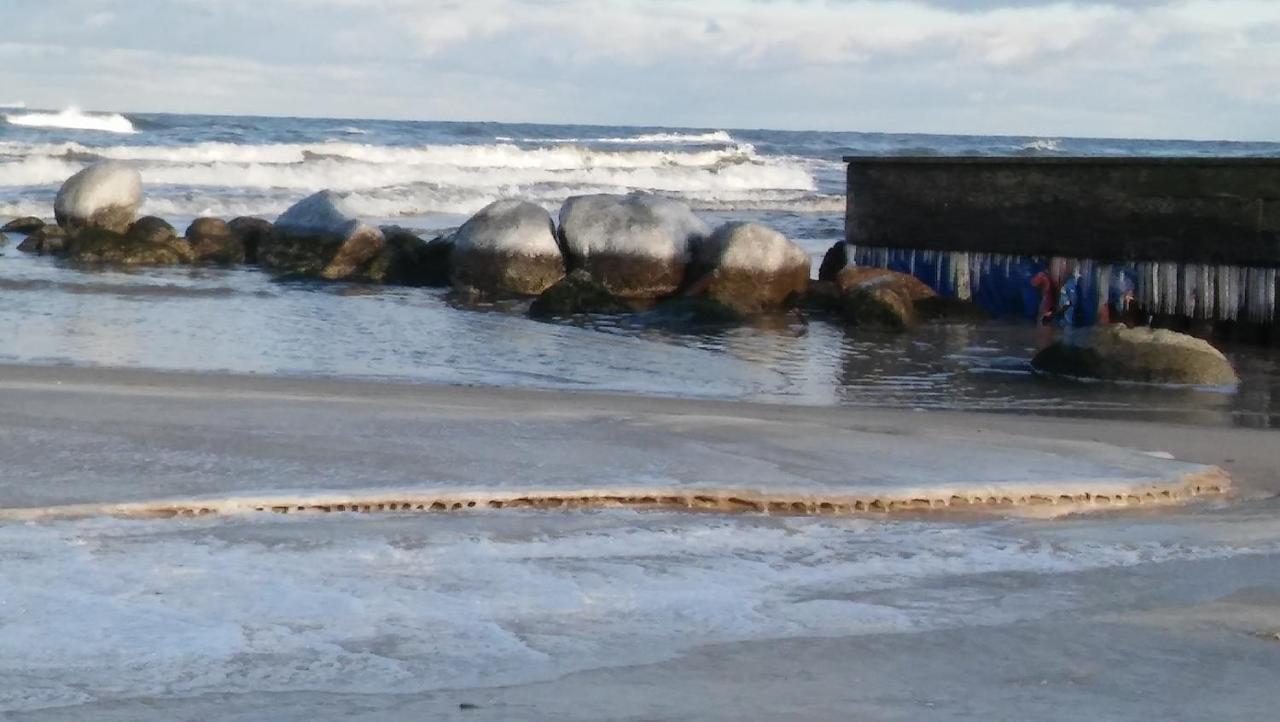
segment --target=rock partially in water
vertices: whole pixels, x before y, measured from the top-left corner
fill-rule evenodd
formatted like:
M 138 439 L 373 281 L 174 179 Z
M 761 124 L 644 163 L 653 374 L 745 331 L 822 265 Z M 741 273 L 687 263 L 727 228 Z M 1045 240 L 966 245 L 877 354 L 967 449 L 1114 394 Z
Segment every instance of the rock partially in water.
M 159 242 L 133 237 L 102 228 L 84 228 L 71 239 L 67 247 L 67 258 L 80 263 L 122 266 L 164 266 L 190 263 L 195 259 L 190 247 L 184 239 L 175 239 L 170 242 Z
M 246 255 L 244 245 L 236 235 L 232 233 L 228 224 L 220 219 L 209 217 L 202 217 L 194 220 L 187 230 L 185 235 L 192 248 L 197 262 L 210 263 L 222 265 L 235 265 L 244 263 Z
M 824 255 L 819 267 L 818 280 L 832 282 L 836 281 L 839 273 L 849 266 L 850 261 L 849 244 L 842 240 L 835 243 Z
M 361 220 L 343 197 L 326 189 L 299 201 L 278 218 L 270 234 L 259 249 L 259 262 L 262 266 L 296 277 L 310 277 L 331 280 L 352 280 L 360 278 L 367 265 L 377 257 L 385 245 L 385 239 L 381 230 Z
M 913 302 L 937 297 L 937 293 L 925 283 L 914 276 L 884 268 L 863 266 L 852 266 L 844 269 L 837 274 L 835 281 L 841 291 L 847 291 L 855 287 L 885 286 L 893 288 Z
M 55 199 L 54 207 L 57 223 L 73 236 L 80 230 L 86 228 L 100 228 L 124 234 L 132 223 L 142 202 L 142 182 L 140 174 L 132 166 L 116 161 L 100 161 L 74 174 L 63 183 Z
M 145 216 L 133 223 L 127 231 L 126 235 L 133 238 L 154 243 L 171 243 L 177 240 L 178 236 L 175 228 L 164 219 L 154 216 Z
M 380 228 L 384 235 L 385 243 L 383 249 L 369 266 L 364 278 L 370 282 L 417 287 L 444 287 L 450 285 L 449 266 L 453 243 L 449 238 L 440 237 L 428 242 L 409 230 L 396 226 L 384 226 Z
M 1165 329 L 1131 328 L 1118 324 L 1071 330 L 1032 359 L 1033 367 L 1045 373 L 1102 380 L 1168 384 L 1219 386 L 1233 385 L 1240 381 L 1230 363 L 1222 353 L 1204 340 Z
M 723 225 L 696 248 L 695 267 L 708 270 L 705 277 L 695 282 L 696 290 L 691 289 L 690 295 L 702 295 L 742 314 L 752 314 L 782 309 L 793 304 L 808 289 L 810 260 L 806 252 L 777 231 L 758 224 L 736 222 Z
M 857 326 L 879 328 L 898 331 L 906 330 L 915 325 L 916 318 L 911 300 L 901 289 L 891 285 L 868 284 L 864 286 L 856 286 L 841 292 L 840 313 L 846 322 Z
M 629 304 L 611 293 L 608 288 L 584 269 L 576 269 L 545 290 L 534 300 L 529 309 L 529 315 L 536 318 L 546 318 L 579 314 L 596 313 L 608 314 L 615 313 L 625 313 L 633 310 Z
M 708 235 L 709 229 L 684 203 L 652 195 L 639 193 L 628 195 L 593 195 L 570 197 L 561 208 L 559 235 L 569 269 L 584 268 L 613 294 L 625 298 L 656 298 L 672 294 L 681 286 L 694 246 Z
M 64 229 L 55 225 L 46 225 L 29 234 L 17 247 L 18 251 L 43 255 L 60 255 L 65 252 L 68 241 L 68 237 Z
M 919 299 L 913 302 L 913 308 L 918 319 L 923 322 L 936 321 L 967 323 L 989 320 L 991 316 L 979 305 L 970 301 L 936 295 L 928 298 Z
M 510 199 L 497 201 L 485 207 L 460 227 L 453 235 L 454 246 L 451 267 L 451 278 L 455 288 L 485 296 L 522 295 L 538 295 L 564 277 L 564 260 L 556 239 L 554 224 L 550 216 L 542 207 L 526 201 Z
M 11 232 L 29 234 L 34 232 L 45 226 L 44 220 L 33 217 L 21 217 L 13 219 L 0 228 L 0 232 Z
M 273 227 L 272 223 L 260 218 L 243 216 L 232 219 L 227 225 L 230 232 L 244 250 L 244 263 L 258 264 L 259 250 L 264 241 L 270 236 Z

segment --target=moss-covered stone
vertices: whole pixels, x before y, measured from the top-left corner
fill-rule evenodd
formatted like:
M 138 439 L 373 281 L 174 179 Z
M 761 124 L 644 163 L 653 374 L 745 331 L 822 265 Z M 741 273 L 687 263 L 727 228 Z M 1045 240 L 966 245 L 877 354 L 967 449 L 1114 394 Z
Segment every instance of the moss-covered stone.
M 625 313 L 633 310 L 631 305 L 611 293 L 605 285 L 584 270 L 578 269 L 570 273 L 548 288 L 534 300 L 529 309 L 529 315 L 536 318 L 545 318 L 590 313 Z
M 272 223 L 263 219 L 255 217 L 237 217 L 227 223 L 228 230 L 244 249 L 244 263 L 255 264 L 259 262 L 259 249 L 265 239 L 269 238 L 273 227 Z
M 92 227 L 82 229 L 68 245 L 67 257 L 75 262 L 127 266 L 159 266 L 183 264 L 193 262 L 194 255 L 186 242 L 180 239 L 165 243 L 136 238 L 105 229 Z
M 840 312 L 846 322 L 858 326 L 880 328 L 896 331 L 905 331 L 915 324 L 915 317 L 912 303 L 901 290 L 890 286 L 869 285 L 855 287 L 842 293 Z
M 382 250 L 366 267 L 360 275 L 360 280 L 373 283 L 419 287 L 444 287 L 450 285 L 449 268 L 452 244 L 446 237 L 440 237 L 428 242 L 408 230 L 394 226 L 383 226 L 382 230 L 385 240 Z
M 13 219 L 0 228 L 0 232 L 10 232 L 28 234 L 35 232 L 45 226 L 45 222 L 41 219 L 33 217 L 22 217 Z
M 60 255 L 65 253 L 68 242 L 67 234 L 61 227 L 54 225 L 46 225 L 29 234 L 17 247 L 18 251 L 43 255 Z
M 194 220 L 187 230 L 185 236 L 192 249 L 197 262 L 224 265 L 237 265 L 245 262 L 246 254 L 243 243 L 231 232 L 227 223 L 218 218 L 202 217 Z
M 1165 329 L 1131 328 L 1118 324 L 1071 331 L 1036 355 L 1032 361 L 1033 367 L 1045 373 L 1113 381 L 1171 384 L 1219 386 L 1238 384 L 1238 378 L 1227 358 L 1206 341 Z
M 156 243 L 166 244 L 175 242 L 178 237 L 176 229 L 165 220 L 155 216 L 146 216 L 134 222 L 127 231 L 126 235 L 134 239 Z

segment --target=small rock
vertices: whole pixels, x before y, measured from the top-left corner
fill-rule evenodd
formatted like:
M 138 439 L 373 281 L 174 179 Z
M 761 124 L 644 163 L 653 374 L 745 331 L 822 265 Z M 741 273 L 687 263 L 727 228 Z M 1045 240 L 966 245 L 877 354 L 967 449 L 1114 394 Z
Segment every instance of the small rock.
M 395 226 L 382 226 L 385 244 L 376 259 L 369 264 L 364 279 L 371 282 L 418 287 L 442 287 L 450 285 L 449 266 L 453 243 L 448 238 L 440 237 L 428 242 L 408 230 Z
M 863 327 L 873 327 L 899 331 L 907 330 L 915 324 L 916 319 L 911 301 L 900 289 L 890 285 L 870 284 L 866 286 L 856 286 L 842 293 L 842 298 L 840 312 L 846 322 Z
M 936 297 L 937 293 L 922 281 L 911 275 L 890 270 L 885 268 L 862 266 L 853 266 L 840 271 L 836 277 L 836 283 L 843 292 L 855 287 L 890 286 L 914 302 Z
M 40 255 L 59 255 L 65 252 L 68 241 L 67 234 L 61 227 L 54 225 L 47 225 L 29 234 L 18 246 L 16 250 L 27 253 L 34 253 Z
M 44 221 L 38 218 L 32 217 L 20 217 L 10 221 L 0 228 L 0 232 L 14 232 L 18 233 L 29 234 L 34 232 L 45 226 Z
M 172 243 L 177 240 L 178 236 L 175 228 L 165 220 L 155 216 L 146 216 L 134 222 L 127 231 L 126 235 L 139 240 L 163 244 Z
M 228 222 L 227 226 L 233 236 L 244 249 L 244 263 L 258 264 L 259 249 L 265 239 L 269 238 L 273 227 L 272 223 L 264 219 L 253 217 L 237 217 Z
M 818 280 L 832 282 L 836 280 L 840 272 L 850 264 L 849 249 L 849 244 L 842 240 L 835 243 L 824 255 L 819 268 Z
M 1132 328 L 1118 324 L 1071 330 L 1060 339 L 1037 354 L 1032 361 L 1032 366 L 1045 373 L 1105 380 L 1169 384 L 1224 386 L 1237 384 L 1239 379 L 1227 358 L 1206 341 L 1184 334 L 1162 329 Z
M 185 235 L 192 248 L 197 262 L 213 263 L 223 265 L 235 265 L 245 262 L 246 253 L 244 246 L 231 231 L 228 224 L 220 219 L 209 217 L 202 217 L 194 220 L 188 228 Z
M 582 268 L 571 272 L 547 289 L 534 300 L 529 309 L 529 316 L 536 318 L 545 318 L 590 313 L 610 314 L 615 313 L 625 313 L 633 310 L 629 304 L 614 295 L 599 281 Z
M 158 266 L 175 265 L 192 262 L 195 256 L 186 242 L 180 239 L 165 243 L 139 239 L 102 228 L 91 227 L 81 229 L 67 246 L 68 259 L 82 263 L 128 266 Z

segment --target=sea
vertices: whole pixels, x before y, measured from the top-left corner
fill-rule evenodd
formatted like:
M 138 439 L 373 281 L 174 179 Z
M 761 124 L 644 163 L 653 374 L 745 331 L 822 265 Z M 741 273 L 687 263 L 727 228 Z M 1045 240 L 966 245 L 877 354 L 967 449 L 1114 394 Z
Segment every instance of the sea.
M 89 271 L 17 252 L 12 241 L 0 257 L 0 361 L 396 380 L 608 391 L 821 405 L 874 405 L 1173 419 L 1188 423 L 1280 426 L 1280 352 L 1248 345 L 1224 346 L 1243 377 L 1239 388 L 1211 389 L 1122 386 L 1047 379 L 1033 373 L 1028 360 L 1047 340 L 1044 331 L 1019 320 L 933 325 L 899 336 L 797 318 L 743 326 L 706 326 L 660 313 L 592 317 L 551 324 L 528 320 L 521 303 L 466 304 L 444 290 L 280 282 L 253 268 Z M 1280 156 L 1280 143 L 940 135 L 715 128 L 630 127 L 93 112 L 17 108 L 0 112 L 0 217 L 51 216 L 55 191 L 68 176 L 100 158 L 131 162 L 143 175 L 146 197 L 141 213 L 164 217 L 180 229 L 197 216 L 275 216 L 301 198 L 323 188 L 343 193 L 370 220 L 408 227 L 428 237 L 447 231 L 493 200 L 519 196 L 554 210 L 573 194 L 651 191 L 682 200 L 713 225 L 730 220 L 757 220 L 785 233 L 817 258 L 843 235 L 844 155 Z

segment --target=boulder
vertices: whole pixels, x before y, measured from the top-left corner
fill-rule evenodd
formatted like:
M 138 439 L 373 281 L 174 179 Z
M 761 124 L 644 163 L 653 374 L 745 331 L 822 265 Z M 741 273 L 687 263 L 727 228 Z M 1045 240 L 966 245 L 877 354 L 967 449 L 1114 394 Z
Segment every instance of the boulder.
M 1042 372 L 1059 375 L 1117 381 L 1169 384 L 1224 386 L 1238 383 L 1238 378 L 1230 363 L 1222 353 L 1204 340 L 1166 329 L 1131 328 L 1118 324 L 1071 330 L 1058 340 L 1038 353 L 1032 360 L 1032 366 Z
M 808 254 L 801 248 L 773 229 L 754 223 L 733 222 L 721 226 L 708 238 L 697 246 L 694 261 L 697 268 L 710 270 L 698 284 L 697 293 L 744 314 L 749 314 L 780 309 L 797 300 L 808 288 L 811 261 Z
M 849 244 L 842 240 L 835 243 L 824 255 L 819 268 L 818 281 L 835 281 L 839 273 L 850 264 L 849 249 Z
M 614 295 L 600 282 L 584 269 L 576 269 L 546 289 L 534 300 L 529 309 L 529 315 L 535 318 L 545 318 L 590 313 L 625 313 L 633 310 L 629 304 Z
M 442 237 L 427 242 L 411 231 L 395 226 L 382 226 L 385 242 L 384 247 L 370 264 L 363 278 L 369 282 L 419 287 L 441 287 L 450 285 L 449 266 L 452 249 L 452 240 Z
M 272 231 L 272 223 L 263 219 L 254 217 L 237 217 L 228 222 L 227 226 L 232 235 L 244 250 L 244 263 L 257 264 L 259 251 L 264 239 L 268 238 Z
M 81 229 L 68 243 L 67 256 L 70 260 L 82 263 L 127 266 L 159 266 L 183 264 L 193 262 L 194 255 L 185 240 L 177 239 L 167 242 L 162 242 L 125 235 L 107 229 L 90 227 Z
M 450 273 L 454 287 L 487 296 L 498 295 L 538 295 L 564 277 L 564 260 L 557 242 L 554 225 L 550 216 L 543 208 L 527 201 L 510 199 L 496 201 L 478 212 L 452 235 L 454 244 Z
M 862 266 L 852 266 L 844 269 L 837 274 L 836 283 L 842 292 L 855 287 L 865 287 L 869 285 L 889 286 L 900 292 L 913 302 L 936 297 L 937 293 L 925 283 L 911 275 L 890 270 L 885 268 Z
M 228 224 L 220 219 L 209 217 L 202 217 L 194 220 L 187 229 L 185 236 L 193 251 L 197 262 L 213 263 L 223 265 L 234 265 L 245 262 L 245 247 L 231 231 Z
M 126 235 L 136 239 L 157 243 L 172 243 L 176 241 L 178 236 L 175 228 L 165 220 L 155 216 L 146 216 L 133 223 L 127 231 Z
M 0 228 L 0 232 L 13 232 L 27 234 L 34 232 L 45 226 L 44 221 L 38 218 L 32 217 L 20 217 L 10 221 Z
M 652 195 L 639 193 L 627 195 L 588 195 L 568 198 L 560 212 L 560 240 L 569 270 L 583 268 L 602 283 L 612 294 L 627 298 L 654 298 L 672 294 L 681 286 L 694 246 L 707 236 L 709 229 L 684 203 Z
M 59 255 L 65 252 L 68 240 L 67 234 L 61 227 L 54 225 L 46 225 L 28 235 L 17 247 L 18 251 L 43 255 Z
M 82 228 L 102 228 L 123 234 L 132 224 L 142 200 L 141 175 L 131 166 L 117 161 L 102 161 L 81 170 L 65 181 L 56 195 L 54 206 L 56 222 L 73 236 Z
M 911 300 L 900 290 L 892 286 L 871 284 L 866 286 L 856 286 L 841 292 L 840 314 L 846 322 L 857 326 L 879 328 L 897 331 L 907 330 L 916 323 L 916 318 Z
M 381 230 L 360 220 L 344 198 L 326 189 L 303 199 L 284 212 L 273 225 L 272 231 L 259 248 L 259 262 L 262 266 L 296 276 L 339 280 L 358 279 L 367 265 L 376 258 L 386 244 Z

